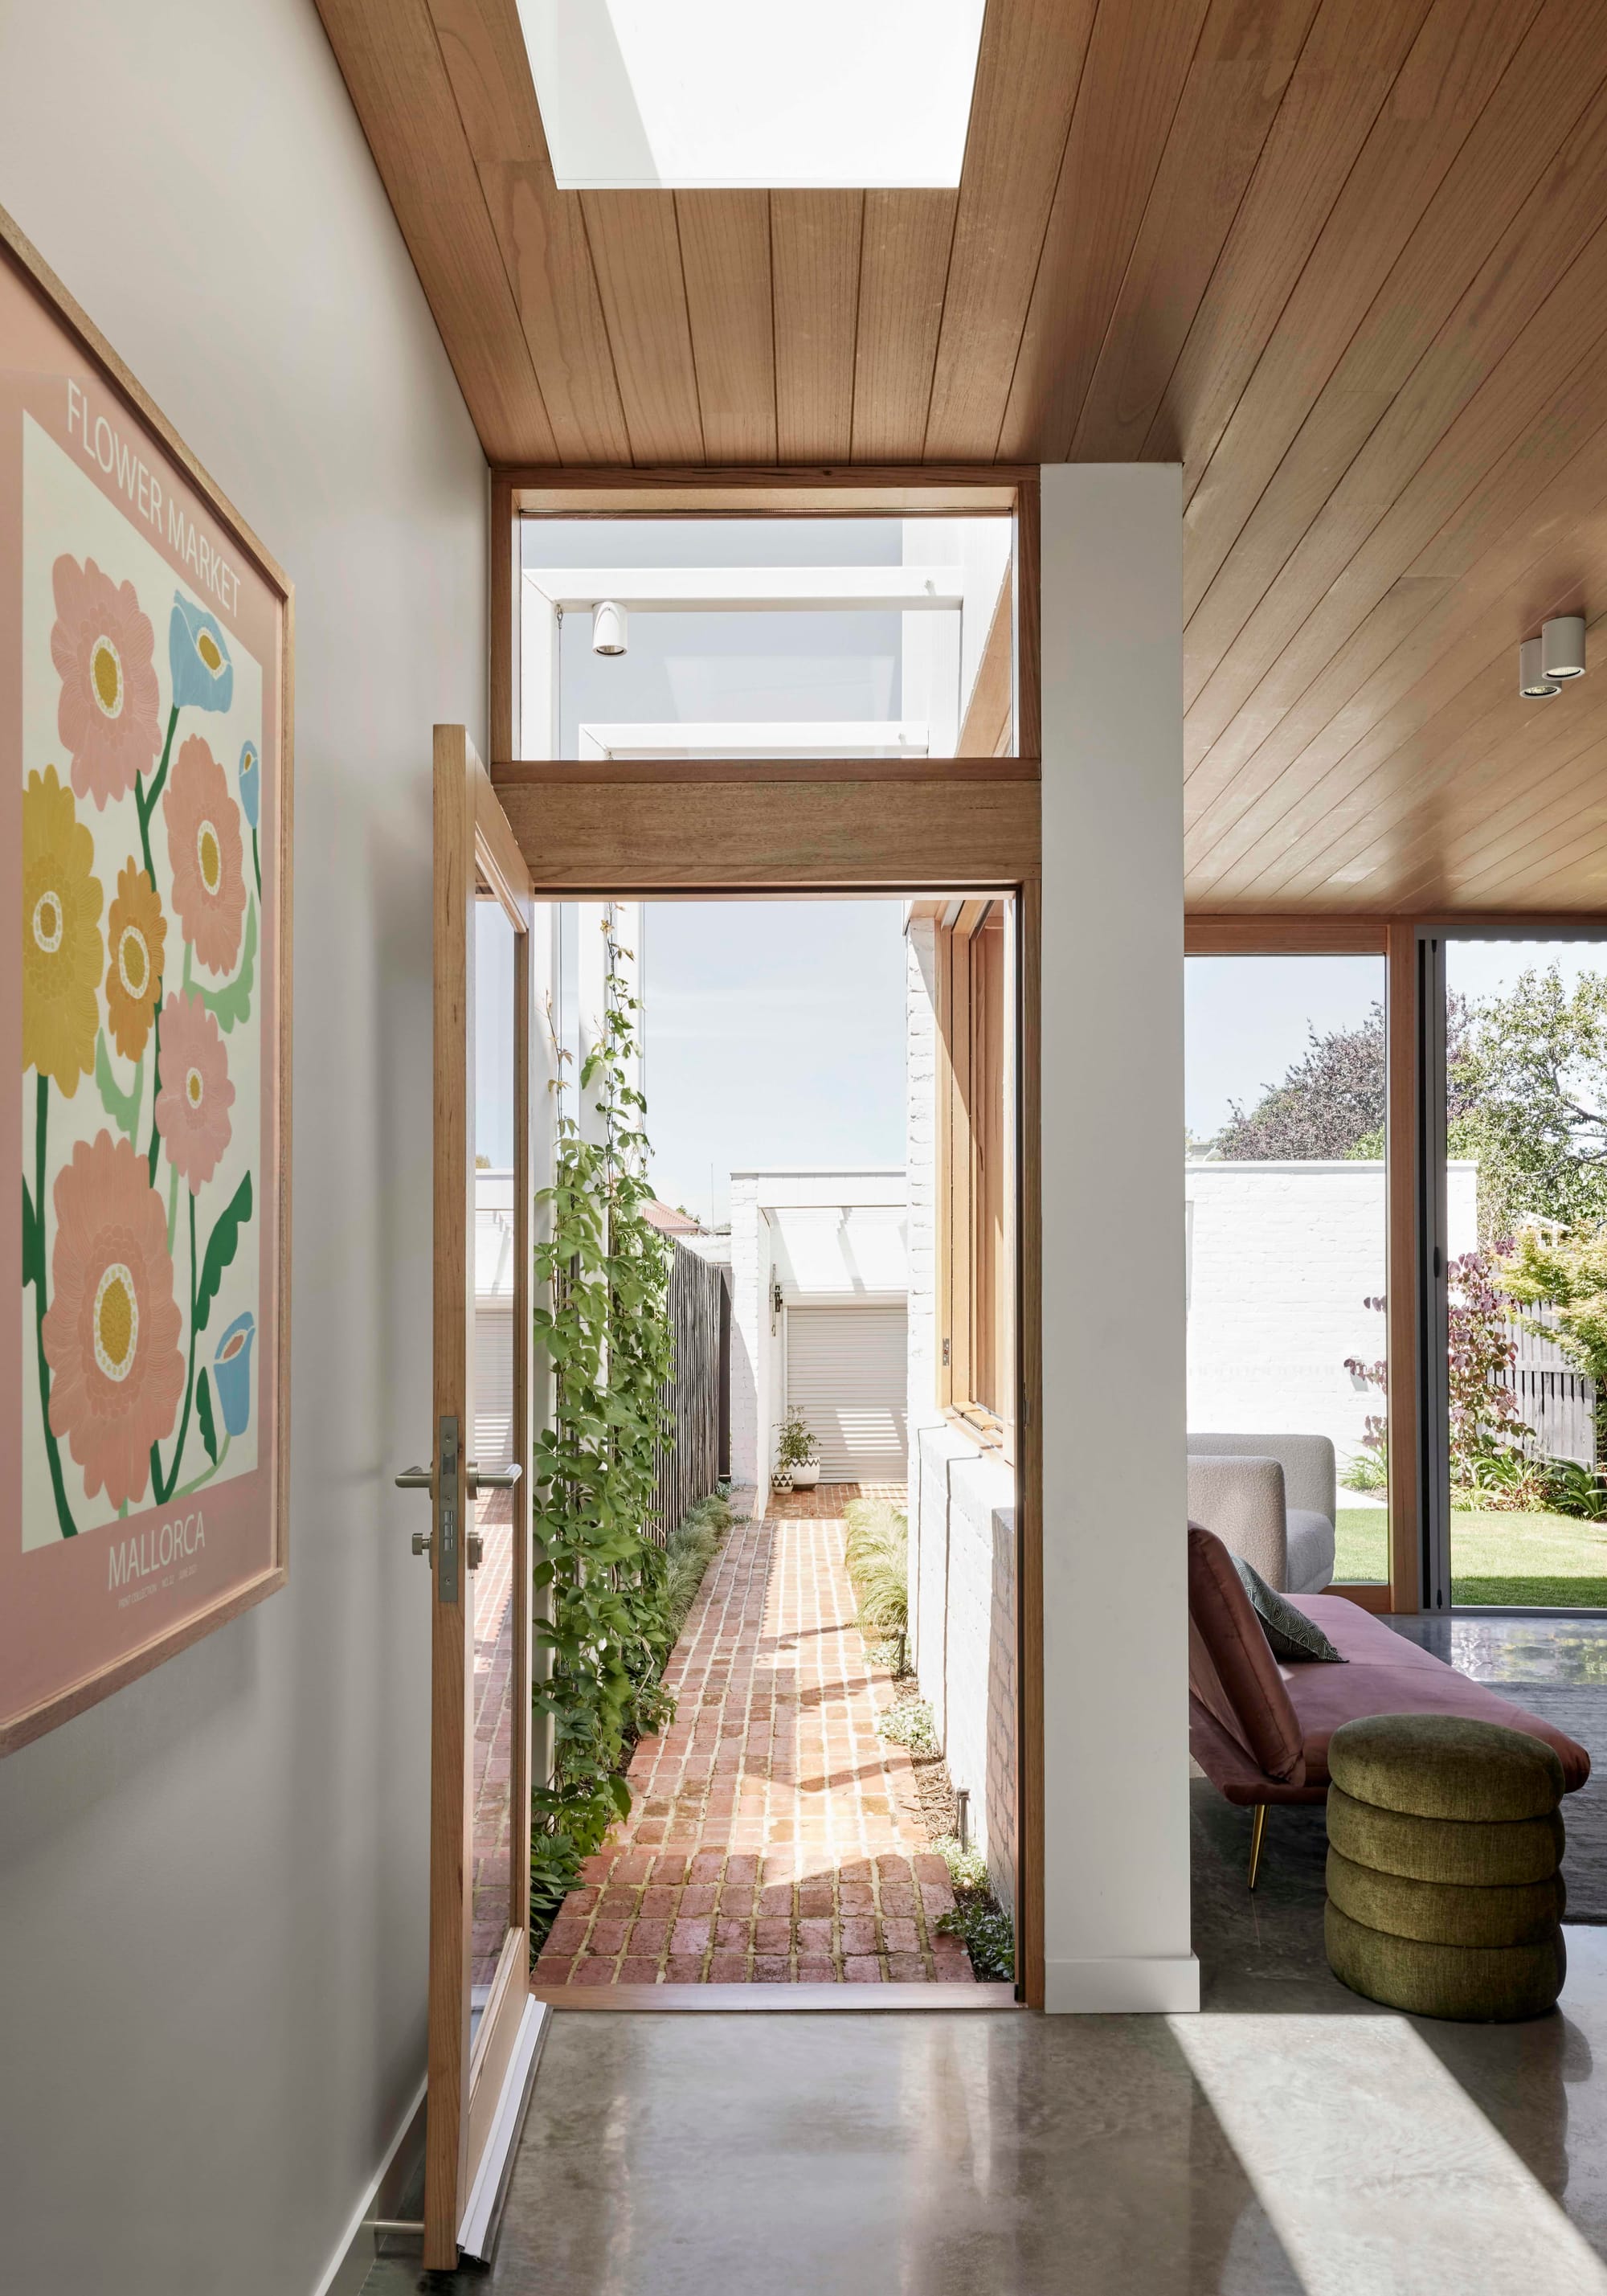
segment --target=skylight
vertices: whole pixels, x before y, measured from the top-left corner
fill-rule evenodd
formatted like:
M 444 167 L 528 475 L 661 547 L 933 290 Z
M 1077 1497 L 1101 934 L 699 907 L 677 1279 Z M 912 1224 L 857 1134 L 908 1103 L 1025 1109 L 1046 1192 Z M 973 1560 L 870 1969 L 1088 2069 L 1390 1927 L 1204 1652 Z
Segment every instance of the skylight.
M 557 183 L 561 189 L 954 187 L 960 179 L 985 0 L 517 0 Z

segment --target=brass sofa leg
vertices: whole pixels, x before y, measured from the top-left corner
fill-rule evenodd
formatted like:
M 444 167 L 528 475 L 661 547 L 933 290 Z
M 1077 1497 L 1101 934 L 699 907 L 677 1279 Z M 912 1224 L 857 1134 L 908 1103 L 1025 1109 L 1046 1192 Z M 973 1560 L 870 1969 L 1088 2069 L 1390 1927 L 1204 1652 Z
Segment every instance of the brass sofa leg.
M 1249 1866 L 1249 1889 L 1253 1892 L 1257 1882 L 1268 1814 L 1268 1805 L 1262 1803 L 1254 1806 Z

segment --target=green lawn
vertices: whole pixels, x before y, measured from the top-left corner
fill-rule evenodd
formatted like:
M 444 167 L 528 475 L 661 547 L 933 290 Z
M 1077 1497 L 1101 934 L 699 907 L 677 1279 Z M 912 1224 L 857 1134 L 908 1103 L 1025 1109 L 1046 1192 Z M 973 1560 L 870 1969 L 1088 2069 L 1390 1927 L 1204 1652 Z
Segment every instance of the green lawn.
M 1452 1515 L 1453 1600 L 1466 1604 L 1607 1608 L 1607 1527 L 1549 1513 L 1457 1512 Z M 1337 1522 L 1337 1580 L 1382 1580 L 1387 1578 L 1387 1517 L 1383 1509 L 1341 1508 Z

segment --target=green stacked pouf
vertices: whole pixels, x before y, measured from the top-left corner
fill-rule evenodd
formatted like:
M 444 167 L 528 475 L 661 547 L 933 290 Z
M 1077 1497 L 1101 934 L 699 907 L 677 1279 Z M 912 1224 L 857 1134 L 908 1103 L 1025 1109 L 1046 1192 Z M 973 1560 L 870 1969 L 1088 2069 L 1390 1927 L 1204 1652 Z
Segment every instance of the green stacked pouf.
M 1562 1768 L 1557 1754 L 1541 1740 L 1496 1725 L 1448 1716 L 1383 1715 L 1343 1724 L 1331 1740 L 1325 1943 L 1330 1966 L 1344 1985 L 1369 1998 L 1409 2013 L 1479 2022 L 1533 2018 L 1554 2007 L 1564 1980 Z

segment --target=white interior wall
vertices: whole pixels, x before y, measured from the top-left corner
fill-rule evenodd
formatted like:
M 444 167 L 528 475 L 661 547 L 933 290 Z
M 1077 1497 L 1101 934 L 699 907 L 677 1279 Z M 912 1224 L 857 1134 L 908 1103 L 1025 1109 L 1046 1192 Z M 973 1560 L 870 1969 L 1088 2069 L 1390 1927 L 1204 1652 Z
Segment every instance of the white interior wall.
M 1043 801 L 1042 1047 L 1045 1932 L 1048 2006 L 1067 2011 L 1184 2010 L 1199 2005 L 1189 1903 L 1183 1218 L 1183 970 L 1181 480 L 1177 465 L 1047 465 L 1042 472 Z
M 430 726 L 465 721 L 484 747 L 486 482 L 478 443 L 311 0 L 59 0 L 0 10 L 0 198 L 287 570 L 297 586 L 292 1443 L 289 1588 L 114 1697 L 0 1763 L 0 2153 L 7 2285 L 145 2296 L 300 2296 L 316 2287 L 420 2085 L 425 2054 L 429 1576 L 407 1548 L 422 1511 L 390 1479 L 429 1438 L 430 1264 Z

